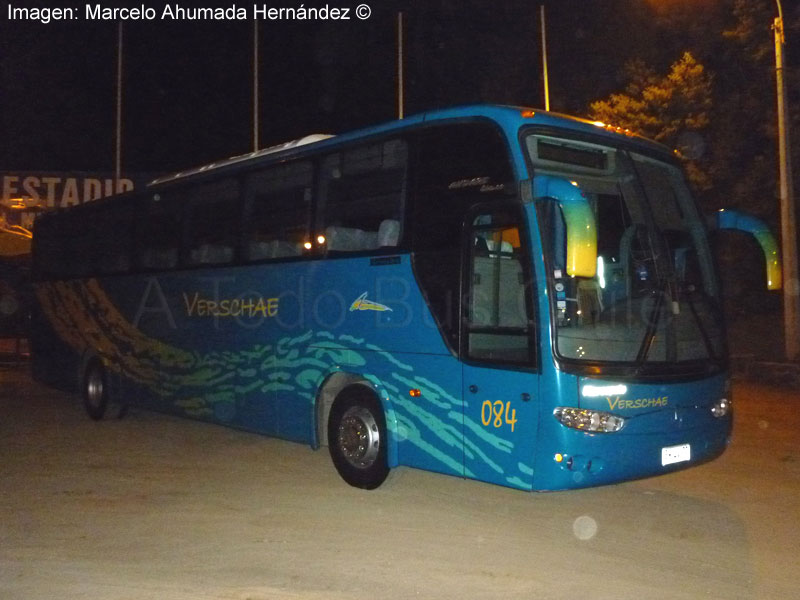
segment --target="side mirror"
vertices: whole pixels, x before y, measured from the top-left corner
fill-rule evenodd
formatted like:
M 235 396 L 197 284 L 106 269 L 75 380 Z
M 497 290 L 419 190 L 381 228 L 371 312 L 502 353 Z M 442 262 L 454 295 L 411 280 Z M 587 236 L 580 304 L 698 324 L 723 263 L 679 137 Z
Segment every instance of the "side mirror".
M 567 237 L 566 273 L 570 276 L 595 277 L 597 265 L 597 228 L 594 214 L 588 200 L 583 194 L 579 186 L 565 178 L 547 175 L 536 175 L 533 180 L 533 197 L 535 201 L 550 200 L 557 202 L 561 209 L 566 226 Z
M 773 290 L 782 289 L 782 268 L 781 259 L 776 238 L 764 221 L 752 215 L 737 210 L 727 209 L 722 209 L 710 218 L 710 228 L 715 229 L 725 229 L 742 231 L 755 237 L 764 254 L 766 266 L 767 290 Z

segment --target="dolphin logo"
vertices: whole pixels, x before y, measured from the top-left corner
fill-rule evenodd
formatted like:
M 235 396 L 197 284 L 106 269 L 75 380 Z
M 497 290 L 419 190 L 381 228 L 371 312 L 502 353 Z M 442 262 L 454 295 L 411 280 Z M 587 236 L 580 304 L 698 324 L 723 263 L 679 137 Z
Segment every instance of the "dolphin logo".
M 364 292 L 352 303 L 349 310 L 351 311 L 364 311 L 368 310 L 381 312 L 393 310 L 389 307 L 379 303 L 371 301 L 366 299 L 368 292 Z

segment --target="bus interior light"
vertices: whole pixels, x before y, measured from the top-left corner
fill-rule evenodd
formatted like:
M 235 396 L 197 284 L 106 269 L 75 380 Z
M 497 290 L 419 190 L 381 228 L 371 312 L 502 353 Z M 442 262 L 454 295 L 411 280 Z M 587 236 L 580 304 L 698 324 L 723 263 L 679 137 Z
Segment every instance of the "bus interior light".
M 556 407 L 553 412 L 556 419 L 565 426 L 582 431 L 597 433 L 612 433 L 620 430 L 624 425 L 625 419 L 607 412 L 584 409 L 580 409 L 575 407 Z
M 601 289 L 605 289 L 606 285 L 605 275 L 604 260 L 602 256 L 598 255 L 597 260 L 597 275 L 598 283 Z

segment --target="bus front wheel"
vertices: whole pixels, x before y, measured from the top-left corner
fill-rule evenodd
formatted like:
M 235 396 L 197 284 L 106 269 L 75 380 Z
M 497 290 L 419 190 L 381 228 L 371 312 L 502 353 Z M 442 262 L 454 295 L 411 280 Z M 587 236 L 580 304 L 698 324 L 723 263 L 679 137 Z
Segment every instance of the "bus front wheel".
M 82 394 L 84 408 L 91 419 L 96 420 L 115 418 L 123 418 L 126 406 L 110 400 L 108 381 L 106 370 L 102 363 L 98 360 L 92 360 L 87 366 L 84 374 Z
M 347 388 L 340 393 L 332 407 L 328 424 L 328 440 L 330 454 L 334 465 L 342 478 L 350 485 L 364 489 L 374 489 L 381 485 L 389 474 L 389 468 L 387 464 L 387 442 L 385 418 L 379 401 L 368 389 L 358 385 Z

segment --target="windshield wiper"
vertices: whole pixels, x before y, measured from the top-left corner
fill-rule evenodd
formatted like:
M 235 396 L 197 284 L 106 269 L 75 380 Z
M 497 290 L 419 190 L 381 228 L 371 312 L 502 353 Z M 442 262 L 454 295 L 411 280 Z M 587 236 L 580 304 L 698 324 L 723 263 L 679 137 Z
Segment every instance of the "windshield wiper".
M 670 305 L 674 315 L 679 314 L 679 307 L 676 294 L 671 294 L 670 287 L 677 292 L 678 286 L 675 277 L 663 277 L 663 284 L 658 288 L 655 303 L 648 316 L 647 327 L 644 337 L 637 353 L 636 362 L 640 365 L 646 361 L 656 336 L 665 300 L 669 295 Z M 665 331 L 666 341 L 666 360 L 674 363 L 677 359 L 677 342 L 674 329 L 674 321 L 670 320 Z
M 716 353 L 708 331 L 698 313 L 695 305 L 692 299 L 692 292 L 688 292 L 685 296 L 687 303 L 694 318 L 697 324 L 697 326 L 707 350 L 709 357 L 716 360 L 719 358 Z
M 654 341 L 661 315 L 661 310 L 666 293 L 667 283 L 658 293 L 653 307 L 648 315 L 647 326 L 644 336 L 637 353 L 636 363 L 640 364 L 645 362 Z
M 661 317 L 663 306 L 670 289 L 670 281 L 667 279 L 659 290 L 654 306 L 648 316 L 647 328 L 635 360 L 640 365 L 646 361 L 655 339 Z M 690 291 L 684 297 L 692 315 L 704 344 L 709 358 L 719 360 L 707 328 L 703 322 L 692 299 Z M 671 325 L 666 333 L 668 337 L 667 344 L 667 355 L 668 361 L 677 361 L 677 349 L 673 334 L 674 324 Z M 673 314 L 678 315 L 680 310 L 673 310 Z M 675 304 L 678 300 L 671 298 L 671 302 Z M 675 289 L 678 290 L 676 282 Z

